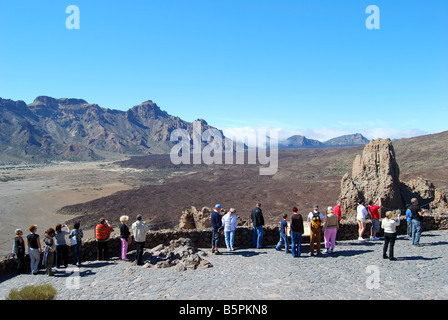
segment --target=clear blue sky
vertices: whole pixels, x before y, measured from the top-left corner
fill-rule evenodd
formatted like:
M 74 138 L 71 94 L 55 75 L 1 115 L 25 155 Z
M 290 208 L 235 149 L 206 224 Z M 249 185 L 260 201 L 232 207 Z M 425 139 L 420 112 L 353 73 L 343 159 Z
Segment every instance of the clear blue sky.
M 448 0 L 411 1 L 359 0 L 133 0 L 126 1 L 102 0 L 76 0 L 14 1 L 0 0 L 0 97 L 31 102 L 38 96 L 81 98 L 106 108 L 125 110 L 146 100 L 152 100 L 169 113 L 188 121 L 203 118 L 216 127 L 239 130 L 259 126 L 282 128 L 285 133 L 302 133 L 312 138 L 326 139 L 343 133 L 360 132 L 371 138 L 382 136 L 397 137 L 448 130 Z M 374 4 L 380 8 L 380 30 L 368 30 L 365 25 L 367 6 Z M 69 15 L 64 11 L 71 4 L 80 8 L 80 30 L 68 30 L 64 24 Z

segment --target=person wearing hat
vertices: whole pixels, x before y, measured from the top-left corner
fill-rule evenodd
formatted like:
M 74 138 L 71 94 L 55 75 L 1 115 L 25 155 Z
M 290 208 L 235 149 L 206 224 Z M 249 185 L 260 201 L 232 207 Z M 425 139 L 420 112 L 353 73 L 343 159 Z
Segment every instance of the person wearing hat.
M 220 204 L 216 204 L 214 210 L 211 215 L 212 238 L 212 253 L 217 254 L 215 255 L 219 255 L 222 253 L 219 251 L 220 239 L 220 232 L 222 229 L 222 219 L 220 213 L 221 209 L 223 209 L 221 205 Z
M 149 229 L 149 228 L 142 219 L 142 215 L 141 214 L 137 215 L 136 220 L 132 225 L 131 227 L 133 231 L 134 239 L 137 243 L 136 261 L 137 265 L 143 265 L 143 260 L 142 262 L 143 256 L 144 248 L 146 240 L 146 233 Z
M 335 242 L 337 233 L 339 226 L 338 216 L 334 213 L 334 209 L 332 207 L 328 207 L 327 212 L 327 214 L 323 225 L 324 237 L 324 241 L 326 250 L 325 253 L 333 253 L 335 246 Z
M 252 210 L 251 214 L 251 218 L 253 225 L 253 247 L 259 248 L 258 249 L 262 248 L 262 239 L 263 233 L 264 219 L 261 208 L 261 203 L 257 203 L 255 208 Z
M 307 220 L 309 224 L 310 228 L 310 255 L 314 257 L 314 252 L 315 242 L 316 244 L 316 250 L 318 255 L 322 254 L 321 253 L 320 249 L 321 245 L 321 237 L 322 223 L 324 218 L 322 214 L 322 213 L 319 212 L 319 208 L 318 204 L 313 206 L 313 211 L 309 213 Z

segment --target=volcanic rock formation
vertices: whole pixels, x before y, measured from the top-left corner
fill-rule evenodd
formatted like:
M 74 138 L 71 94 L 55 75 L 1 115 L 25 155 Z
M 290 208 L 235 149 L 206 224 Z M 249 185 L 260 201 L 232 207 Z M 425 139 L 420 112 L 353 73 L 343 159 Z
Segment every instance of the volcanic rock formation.
M 343 176 L 341 183 L 341 192 L 340 199 L 342 203 L 341 208 L 344 212 L 349 213 L 356 210 L 357 202 L 360 198 L 365 201 L 374 200 L 379 197 L 382 199 L 384 207 L 397 209 L 404 206 L 400 191 L 399 168 L 396 161 L 394 148 L 390 139 L 379 139 L 370 141 L 365 147 L 362 156 L 358 155 L 354 160 L 351 177 L 348 173 Z
M 343 176 L 341 183 L 341 190 L 340 199 L 342 203 L 341 208 L 348 217 L 354 216 L 356 209 L 358 200 L 362 198 L 366 203 L 370 200 L 375 200 L 381 197 L 384 210 L 391 210 L 404 209 L 406 204 L 410 202 L 411 198 L 418 198 L 420 204 L 426 206 L 426 209 L 441 211 L 448 208 L 446 196 L 440 190 L 436 189 L 430 181 L 420 178 L 405 182 L 400 181 L 400 170 L 396 160 L 394 148 L 390 139 L 377 139 L 370 142 L 365 147 L 362 155 L 357 155 L 354 161 L 351 175 L 348 173 Z

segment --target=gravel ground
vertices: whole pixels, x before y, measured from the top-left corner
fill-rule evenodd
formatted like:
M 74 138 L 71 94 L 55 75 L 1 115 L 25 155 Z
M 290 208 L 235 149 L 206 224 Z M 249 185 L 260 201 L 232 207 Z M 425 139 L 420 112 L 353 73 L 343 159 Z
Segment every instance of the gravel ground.
M 155 300 L 159 299 L 176 300 L 290 300 L 313 299 L 371 300 L 398 299 L 425 300 L 430 299 L 443 300 L 448 299 L 448 277 L 447 273 L 448 231 L 430 231 L 422 233 L 421 247 L 413 246 L 407 236 L 399 235 L 395 247 L 396 261 L 383 260 L 382 255 L 383 241 L 338 241 L 335 253 L 318 256 L 310 256 L 308 243 L 302 244 L 302 256 L 296 258 L 270 247 L 261 249 L 241 248 L 231 252 L 223 251 L 222 255 L 211 255 L 208 249 L 201 249 L 209 253 L 205 258 L 214 265 L 211 269 L 178 271 L 174 268 L 160 269 L 150 269 L 134 266 L 129 262 L 114 260 L 105 262 L 87 261 L 79 268 L 58 269 L 54 277 L 47 277 L 42 270 L 39 275 L 21 274 L 1 279 L 0 299 L 4 299 L 11 289 L 20 288 L 26 285 L 50 283 L 58 290 L 57 300 Z

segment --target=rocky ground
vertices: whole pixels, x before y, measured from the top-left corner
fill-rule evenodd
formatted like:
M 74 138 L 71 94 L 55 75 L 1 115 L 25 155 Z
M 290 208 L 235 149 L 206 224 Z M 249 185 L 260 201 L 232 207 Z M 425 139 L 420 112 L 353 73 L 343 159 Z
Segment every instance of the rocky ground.
M 79 268 L 59 269 L 54 277 L 47 277 L 42 273 L 36 276 L 25 274 L 1 279 L 0 296 L 4 298 L 12 288 L 20 288 L 26 285 L 50 283 L 58 290 L 57 300 L 155 300 L 159 299 L 178 300 L 228 300 L 331 300 L 395 300 L 399 299 L 422 300 L 448 300 L 448 279 L 446 272 L 448 265 L 448 231 L 429 231 L 423 233 L 421 240 L 422 247 L 413 246 L 407 236 L 399 236 L 395 248 L 397 261 L 383 260 L 382 255 L 382 241 L 359 242 L 355 240 L 338 242 L 334 253 L 311 257 L 308 244 L 303 244 L 301 257 L 295 259 L 289 254 L 269 248 L 260 249 L 242 248 L 218 256 L 210 254 L 208 249 L 203 249 L 201 254 L 213 267 L 196 269 L 162 268 L 146 268 L 135 266 L 130 262 L 115 260 L 105 262 L 87 261 Z

